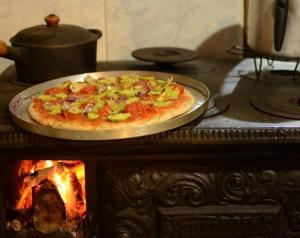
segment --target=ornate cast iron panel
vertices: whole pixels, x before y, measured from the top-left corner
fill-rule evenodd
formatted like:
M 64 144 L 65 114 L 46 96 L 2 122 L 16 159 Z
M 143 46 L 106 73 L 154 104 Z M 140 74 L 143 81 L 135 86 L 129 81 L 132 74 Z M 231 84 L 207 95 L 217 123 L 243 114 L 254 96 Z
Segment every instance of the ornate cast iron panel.
M 294 158 L 282 157 L 283 154 L 259 156 L 250 159 L 245 152 L 244 155 L 225 155 L 218 160 L 217 156 L 196 155 L 194 160 L 192 155 L 186 155 L 186 159 L 173 159 L 171 163 L 167 155 L 161 156 L 159 160 L 138 160 L 126 161 L 115 164 L 101 164 L 98 173 L 98 191 L 101 191 L 99 204 L 98 235 L 104 237 L 152 238 L 156 237 L 167 238 L 236 238 L 240 237 L 253 238 L 285 238 L 300 237 L 300 165 Z
M 180 238 L 189 237 L 194 238 L 198 237 L 205 238 L 227 238 L 256 237 L 265 237 L 276 238 L 278 237 L 280 213 L 280 207 L 275 205 L 260 205 L 256 206 L 236 205 L 217 205 L 215 206 L 206 206 L 193 208 L 189 207 L 167 208 L 160 208 L 159 211 L 160 225 L 161 225 L 159 237 L 166 238 Z

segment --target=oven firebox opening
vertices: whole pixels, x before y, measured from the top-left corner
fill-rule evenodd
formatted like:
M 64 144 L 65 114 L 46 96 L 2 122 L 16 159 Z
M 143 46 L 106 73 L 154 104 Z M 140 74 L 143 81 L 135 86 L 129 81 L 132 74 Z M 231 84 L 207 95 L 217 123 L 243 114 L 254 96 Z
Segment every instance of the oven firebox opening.
M 83 238 L 84 234 L 83 228 L 86 215 L 86 200 L 85 177 L 85 166 L 82 161 L 66 160 L 23 160 L 18 162 L 15 169 L 13 195 L 13 199 L 7 203 L 6 216 L 7 229 L 9 234 L 14 234 L 13 237 L 22 237 L 26 233 L 32 234 L 36 233 L 42 235 L 38 237 L 46 236 L 51 238 L 51 234 L 65 234 L 61 237 Z

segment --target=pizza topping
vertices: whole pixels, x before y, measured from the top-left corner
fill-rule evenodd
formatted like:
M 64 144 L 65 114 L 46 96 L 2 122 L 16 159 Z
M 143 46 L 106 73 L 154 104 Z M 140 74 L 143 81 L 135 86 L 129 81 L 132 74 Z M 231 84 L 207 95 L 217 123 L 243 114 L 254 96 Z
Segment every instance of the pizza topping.
M 91 112 L 93 110 L 94 104 L 91 103 L 87 103 L 84 107 L 82 111 L 82 114 L 87 114 Z
M 174 103 L 171 101 L 154 101 L 153 104 L 158 107 L 165 107 L 170 106 Z
M 81 107 L 81 104 L 76 102 L 72 102 L 74 103 L 69 104 L 69 109 L 68 107 L 67 112 L 71 113 L 72 114 L 81 114 L 83 110 Z
M 94 104 L 93 110 L 94 112 L 94 110 L 97 111 L 101 109 L 102 109 L 105 104 L 103 100 L 99 100 L 95 106 Z
M 67 91 L 67 89 L 65 88 L 58 87 L 54 87 L 49 89 L 45 92 L 45 95 L 53 95 L 53 96 L 60 93 L 66 93 Z
M 70 103 L 69 103 L 66 101 L 64 101 L 62 105 L 62 109 L 63 111 L 67 111 L 70 107 Z
M 148 94 L 151 95 L 160 95 L 162 92 L 162 88 L 158 86 L 158 87 L 153 88 L 155 89 L 150 90 Z
M 93 78 L 90 76 L 86 76 L 84 80 L 88 85 L 95 86 L 97 85 L 97 80 Z
M 98 94 L 101 94 L 107 90 L 107 86 L 103 84 L 101 84 L 98 88 Z
M 87 118 L 90 120 L 95 120 L 99 118 L 101 116 L 99 114 L 91 112 L 90 112 L 88 113 L 87 114 Z
M 166 83 L 164 84 L 164 88 L 165 88 L 171 85 L 173 81 L 173 80 L 172 76 L 171 78 L 167 79 Z
M 107 102 L 109 106 L 112 111 L 112 114 L 117 114 L 121 112 L 125 109 L 126 103 L 124 102 L 119 102 L 119 103 L 113 100 L 108 100 Z
M 128 88 L 126 89 L 120 90 L 119 93 L 124 96 L 131 97 L 135 96 L 138 92 L 138 90 L 133 88 Z
M 38 99 L 39 99 L 44 102 L 45 102 L 55 99 L 55 97 L 51 95 L 44 94 L 39 96 L 38 95 Z
M 48 111 L 49 111 L 50 115 L 54 115 L 59 114 L 61 113 L 61 109 L 62 109 L 60 104 L 56 104 L 49 102 L 47 102 L 43 104 L 43 108 Z
M 69 86 L 69 90 L 73 93 L 79 93 L 81 89 L 82 90 L 85 86 L 85 84 L 81 82 L 74 82 L 76 83 L 71 83 Z
M 141 101 L 140 100 L 140 98 L 138 97 L 133 97 L 129 98 L 125 100 L 125 104 L 129 104 L 137 102 Z
M 68 87 L 70 87 L 68 86 L 72 83 L 70 81 L 66 81 L 62 83 L 57 86 L 59 88 L 64 89 Z
M 171 88 L 173 87 L 168 86 L 167 88 L 166 86 L 164 93 L 165 93 L 164 97 L 165 95 L 165 98 L 173 100 L 178 98 L 179 94 L 179 91 L 175 89 Z
M 109 98 L 117 99 L 118 95 L 117 96 L 118 89 L 116 87 L 112 86 L 108 86 L 107 89 L 103 95 L 103 96 L 107 96 Z
M 69 94 L 66 99 L 66 101 L 70 102 L 74 102 L 76 99 L 76 95 L 74 94 Z
M 128 88 L 135 84 L 135 83 L 139 81 L 139 78 L 133 75 L 125 75 L 121 76 L 121 78 L 120 83 L 123 88 Z
M 61 105 L 60 104 L 56 104 L 50 112 L 51 115 L 55 115 L 60 114 L 62 110 L 61 109 Z
M 141 91 L 140 89 L 141 92 L 146 93 L 152 89 L 153 87 L 150 83 L 149 81 L 145 80 L 141 80 L 137 83 L 136 84 L 137 86 L 135 87 L 138 87 L 142 89 Z
M 51 115 L 60 115 L 64 118 L 72 118 L 75 120 L 85 120 L 94 121 L 100 118 L 100 121 L 119 122 L 128 122 L 136 120 L 150 118 L 160 112 L 165 107 L 176 105 L 175 103 L 183 94 L 185 88 L 173 82 L 172 78 L 164 80 L 149 76 L 123 75 L 118 77 L 94 78 L 88 75 L 83 81 L 77 82 L 66 81 L 55 87 L 48 89 L 34 100 L 37 100 L 36 105 L 43 109 Z
M 113 114 L 108 116 L 108 120 L 112 122 L 121 122 L 126 120 L 130 118 L 131 116 L 131 114 L 129 113 L 119 113 L 117 114 Z
M 48 111 L 51 111 L 53 109 L 54 105 L 54 104 L 50 102 L 47 102 L 43 104 L 43 108 Z
M 68 97 L 69 96 L 65 93 L 57 93 L 59 94 L 55 94 L 55 97 L 59 99 L 64 99 Z

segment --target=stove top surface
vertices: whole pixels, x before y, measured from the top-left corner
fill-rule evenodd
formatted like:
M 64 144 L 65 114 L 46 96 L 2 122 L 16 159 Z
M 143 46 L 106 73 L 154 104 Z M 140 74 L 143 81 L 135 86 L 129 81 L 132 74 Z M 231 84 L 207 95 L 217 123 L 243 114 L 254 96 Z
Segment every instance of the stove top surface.
M 124 61 L 102 62 L 98 63 L 98 71 L 123 70 L 139 70 L 160 71 L 186 75 L 203 82 L 209 89 L 212 95 L 208 111 L 204 116 L 178 129 L 173 133 L 179 133 L 183 130 L 191 130 L 194 137 L 199 132 L 199 140 L 215 138 L 216 134 L 221 133 L 226 133 L 226 136 L 232 139 L 238 135 L 236 133 L 248 134 L 248 140 L 252 136 L 251 133 L 261 133 L 265 137 L 270 134 L 270 136 L 276 137 L 279 132 L 286 131 L 284 138 L 291 137 L 294 141 L 295 137 L 300 142 L 300 118 L 297 114 L 300 110 L 300 80 L 276 74 L 273 78 L 269 67 L 279 69 L 294 68 L 293 64 L 285 62 L 274 62 L 271 67 L 266 61 L 260 79 L 253 78 L 254 70 L 253 59 L 245 59 L 240 61 L 232 60 L 196 60 L 189 62 L 166 67 L 159 66 L 154 64 L 135 61 Z M 8 60 L 0 59 L 0 135 L 4 133 L 23 133 L 23 131 L 14 126 L 11 120 L 7 106 L 12 97 L 18 93 L 31 85 L 17 81 L 15 69 L 13 62 Z M 295 117 L 289 117 L 285 115 L 287 108 L 293 108 L 292 112 L 287 112 Z M 281 111 L 281 116 L 271 112 L 275 110 Z M 271 110 L 264 110 L 265 107 Z
M 218 115 L 207 120 L 204 120 L 196 126 L 198 127 L 211 127 L 236 128 L 277 128 L 300 127 L 300 80 L 294 79 L 291 75 L 287 74 L 280 75 L 270 70 L 267 63 L 260 78 L 253 77 L 254 71 L 253 64 L 251 59 L 247 59 L 238 63 L 231 68 L 223 78 L 216 72 L 211 78 L 218 78 L 219 84 L 208 88 L 213 89 L 215 97 L 217 93 L 220 98 L 226 98 L 229 102 L 229 109 Z M 288 63 L 275 62 L 272 68 L 285 68 L 288 66 L 293 67 L 292 63 Z M 211 85 L 210 80 L 205 77 L 199 79 L 205 83 Z M 257 106 L 257 101 L 260 101 L 264 106 Z M 225 67 L 222 65 L 219 69 Z

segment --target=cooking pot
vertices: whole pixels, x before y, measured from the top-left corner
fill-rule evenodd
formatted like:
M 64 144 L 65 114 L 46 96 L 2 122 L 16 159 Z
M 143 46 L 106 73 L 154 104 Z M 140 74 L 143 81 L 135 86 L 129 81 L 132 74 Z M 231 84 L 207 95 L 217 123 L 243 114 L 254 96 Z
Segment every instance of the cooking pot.
M 300 58 L 300 33 L 299 29 L 300 15 L 300 0 L 248 0 L 247 25 L 247 42 L 248 46 L 254 53 L 275 58 L 290 60 Z
M 51 14 L 44 18 L 47 25 L 40 25 L 27 28 L 19 32 L 9 40 L 13 46 L 9 47 L 4 41 L 0 41 L 0 56 L 14 60 L 16 65 L 17 77 L 19 81 L 31 83 L 37 83 L 49 80 L 54 78 L 94 71 L 96 70 L 96 57 L 97 41 L 102 35 L 101 30 L 91 29 L 85 29 L 78 26 L 63 24 L 58 24 L 60 19 L 57 15 Z

